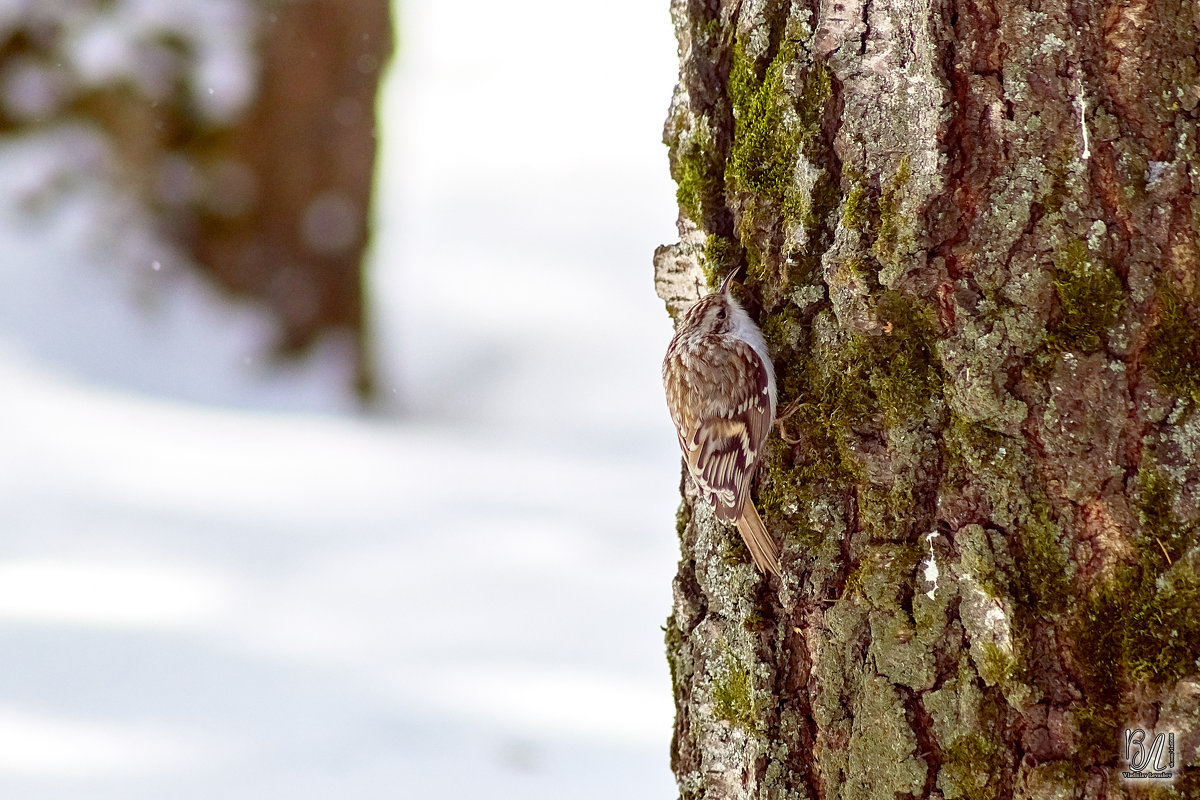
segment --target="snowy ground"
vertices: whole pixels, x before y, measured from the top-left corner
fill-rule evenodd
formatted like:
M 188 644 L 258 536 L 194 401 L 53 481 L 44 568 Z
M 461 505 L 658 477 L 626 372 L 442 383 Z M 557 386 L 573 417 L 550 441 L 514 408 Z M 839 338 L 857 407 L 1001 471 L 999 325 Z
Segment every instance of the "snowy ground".
M 121 230 L 121 206 L 85 184 L 46 203 L 44 177 L 66 158 L 104 160 L 83 131 L 66 131 L 34 152 L 0 146 L 0 170 L 9 178 L 0 208 L 0 613 L 0 796 L 6 800 L 474 797 L 659 798 L 674 794 L 667 763 L 671 708 L 661 633 L 676 552 L 672 526 L 679 466 L 658 386 L 657 364 L 670 328 L 652 287 L 650 253 L 672 237 L 672 192 L 659 135 L 673 76 L 674 49 L 665 3 L 618 0 L 599 19 L 558 0 L 446 3 L 412 0 L 403 9 L 403 57 L 384 100 L 385 136 L 372 284 L 386 407 L 367 416 L 352 412 L 335 342 L 302 368 L 282 370 L 261 359 L 264 331 L 249 311 L 220 305 L 164 251 L 117 236 L 97 243 L 94 220 L 103 209 L 106 231 Z

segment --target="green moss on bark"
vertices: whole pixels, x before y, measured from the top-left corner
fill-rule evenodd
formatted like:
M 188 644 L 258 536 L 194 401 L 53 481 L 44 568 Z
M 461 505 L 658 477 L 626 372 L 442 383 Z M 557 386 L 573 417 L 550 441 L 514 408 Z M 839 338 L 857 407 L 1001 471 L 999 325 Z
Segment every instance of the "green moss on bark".
M 1197 526 L 1180 524 L 1173 510 L 1173 504 L 1179 488 L 1166 472 L 1156 466 L 1151 458 L 1146 456 L 1138 473 L 1138 507 L 1141 532 L 1137 542 L 1142 562 L 1157 569 L 1163 569 L 1182 556 L 1187 549 L 1197 544 Z
M 1104 758 L 1115 733 L 1115 721 L 1123 718 L 1130 699 L 1130 685 L 1141 684 L 1165 689 L 1200 667 L 1200 619 L 1195 612 L 1200 606 L 1200 532 L 1197 525 L 1178 518 L 1171 509 L 1178 490 L 1171 481 L 1151 464 L 1144 464 L 1139 474 L 1138 496 L 1141 530 L 1135 540 L 1140 563 L 1122 566 L 1107 583 L 1095 588 L 1075 626 L 1074 639 L 1087 645 L 1077 648 L 1076 656 L 1086 703 L 1080 711 L 1083 745 L 1098 758 Z M 1172 558 L 1167 541 L 1175 548 L 1187 548 Z
M 786 258 L 789 264 L 788 279 L 806 281 L 816 274 L 821 249 L 814 240 L 842 199 L 838 181 L 824 166 L 829 160 L 829 149 L 821 132 L 822 121 L 834 91 L 833 76 L 826 65 L 799 57 L 799 42 L 785 37 L 764 66 L 747 55 L 740 39 L 734 45 L 727 92 L 734 114 L 734 134 L 725 168 L 726 191 L 740 214 L 738 232 L 747 251 L 750 278 L 760 282 Z M 784 254 L 779 253 L 780 243 L 760 234 L 773 227 L 785 231 Z
M 1149 364 L 1160 386 L 1174 394 L 1200 402 L 1200 330 L 1189 314 L 1189 310 L 1170 281 L 1163 278 L 1158 287 L 1158 320 L 1150 333 L 1147 354 Z
M 1103 336 L 1117 320 L 1124 300 L 1124 291 L 1120 281 L 1111 268 L 1091 256 L 1085 242 L 1075 238 L 1053 257 L 1056 273 L 1054 285 L 1061 314 L 1050 330 L 1050 343 L 1060 349 L 1090 352 L 1100 348 Z
M 1125 647 L 1129 663 L 1130 677 L 1136 681 L 1169 686 L 1184 675 L 1196 673 L 1200 657 L 1200 618 L 1196 615 L 1200 605 L 1200 577 L 1193 562 L 1184 561 L 1176 564 L 1150 585 L 1145 581 L 1139 586 L 1128 616 Z
M 945 435 L 949 480 L 971 479 L 982 489 L 993 510 L 994 521 L 1014 534 L 1015 550 L 1014 557 L 1003 573 L 983 580 L 1004 581 L 994 587 L 996 593 L 1010 593 L 1018 602 L 1018 608 L 1036 610 L 1039 614 L 1052 615 L 1062 610 L 1065 597 L 1069 596 L 1071 574 L 1060 528 L 1042 490 L 1026 484 L 1033 470 L 1022 440 L 952 414 Z
M 863 228 L 868 220 L 868 206 L 866 188 L 861 182 L 855 181 L 846 195 L 842 218 L 842 225 L 846 228 L 855 230 Z
M 735 45 L 728 83 L 728 95 L 733 107 L 735 122 L 734 138 L 727 166 L 727 180 L 732 189 L 757 195 L 772 202 L 777 208 L 781 208 L 791 182 L 799 140 L 798 132 L 787 116 L 789 99 L 783 90 L 783 69 L 794 54 L 793 48 L 781 49 L 768 64 L 764 75 L 759 75 L 752 60 L 748 58 L 739 42 Z
M 747 730 L 756 730 L 758 726 L 758 711 L 753 691 L 752 678 L 746 666 L 741 663 L 727 646 L 723 658 L 713 679 L 712 692 L 715 717 Z
M 784 70 L 797 57 L 795 43 L 785 43 L 768 63 L 761 77 L 739 42 L 735 44 L 728 84 L 728 94 L 734 111 L 735 123 L 734 138 L 726 168 L 728 184 L 732 189 L 753 194 L 770 201 L 777 210 L 796 207 L 795 197 L 789 202 L 797 159 L 805 143 L 818 136 L 821 117 L 832 94 L 832 77 L 827 67 L 817 64 L 803 69 L 799 79 L 799 91 L 796 100 L 785 87 Z
M 679 628 L 674 614 L 672 613 L 663 627 L 665 648 L 672 682 L 672 694 L 677 700 L 680 696 L 679 689 L 681 680 L 680 667 L 678 660 L 678 655 L 684 646 L 684 638 L 682 632 Z
M 692 507 L 685 501 L 680 503 L 676 515 L 676 528 L 677 536 L 682 544 L 686 535 L 687 527 L 691 520 L 692 514 Z
M 876 239 L 872 249 L 875 256 L 881 263 L 891 265 L 897 261 L 897 248 L 902 245 L 905 231 L 912 227 L 912 223 L 903 221 L 901 207 L 905 192 L 911 179 L 911 170 L 909 158 L 906 153 L 901 159 L 895 172 L 881 190 L 878 202 L 879 219 Z
M 1013 571 L 1010 582 L 1014 589 L 1014 593 L 1023 607 L 1037 609 L 1045 615 L 1056 614 L 1063 610 L 1066 598 L 1070 596 L 1066 556 L 1062 549 L 1062 534 L 1047 503 L 1041 502 L 1035 504 L 1032 512 L 1026 522 L 1019 530 L 1020 562 Z
M 769 446 L 765 462 L 765 486 L 760 507 L 767 516 L 783 514 L 800 526 L 803 536 L 814 532 L 794 515 L 813 498 L 829 488 L 857 485 L 860 521 L 878 540 L 904 540 L 919 517 L 912 515 L 916 487 L 924 474 L 907 468 L 917 449 L 929 445 L 929 436 L 920 433 L 931 419 L 931 400 L 940 393 L 943 380 L 932 350 L 933 314 L 902 293 L 887 291 L 873 299 L 872 308 L 880 326 L 877 334 L 840 334 L 830 309 L 820 310 L 811 322 L 795 308 L 767 318 L 763 328 L 773 352 L 779 353 L 781 401 L 797 403 L 790 418 L 782 424 L 782 433 L 797 444 Z M 869 437 L 870 455 L 863 452 L 864 437 Z
M 714 142 L 706 120 L 702 116 L 688 136 L 673 142 L 670 161 L 672 178 L 677 182 L 676 198 L 679 206 L 698 224 L 703 224 L 704 219 L 724 206 L 724 161 L 714 149 Z
M 964 736 L 946 750 L 938 784 L 947 800 L 996 800 L 1006 796 L 1003 779 L 1010 766 L 1010 756 L 1001 744 L 982 733 L 971 733 Z
M 717 286 L 721 277 L 740 268 L 745 259 L 745 251 L 741 244 L 734 239 L 716 234 L 710 234 L 706 240 L 703 259 L 701 264 L 710 288 Z

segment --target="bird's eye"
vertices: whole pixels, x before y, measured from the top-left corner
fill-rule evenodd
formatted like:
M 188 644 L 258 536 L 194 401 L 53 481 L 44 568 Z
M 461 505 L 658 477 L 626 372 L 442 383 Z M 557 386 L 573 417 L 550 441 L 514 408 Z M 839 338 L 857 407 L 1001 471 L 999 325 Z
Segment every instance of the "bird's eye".
M 724 320 L 727 316 L 727 311 L 724 309 L 720 309 L 716 315 L 719 320 Z

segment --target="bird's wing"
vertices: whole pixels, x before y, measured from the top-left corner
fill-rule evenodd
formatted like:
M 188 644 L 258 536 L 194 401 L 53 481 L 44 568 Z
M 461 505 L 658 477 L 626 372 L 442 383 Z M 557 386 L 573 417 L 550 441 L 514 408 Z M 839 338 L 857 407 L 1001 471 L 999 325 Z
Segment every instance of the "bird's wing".
M 682 402 L 672 402 L 672 408 L 679 410 L 673 416 L 688 468 L 698 488 L 722 521 L 736 521 L 748 494 L 754 471 L 771 425 L 771 411 L 766 368 L 752 347 L 738 339 L 712 337 L 715 341 L 702 343 L 675 371 L 676 387 L 668 380 L 667 392 L 676 391 Z

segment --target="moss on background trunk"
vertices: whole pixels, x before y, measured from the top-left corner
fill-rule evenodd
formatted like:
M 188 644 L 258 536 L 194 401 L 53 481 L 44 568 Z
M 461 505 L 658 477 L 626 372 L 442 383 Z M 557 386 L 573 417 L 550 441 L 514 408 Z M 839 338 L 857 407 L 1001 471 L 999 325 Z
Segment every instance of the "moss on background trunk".
M 683 798 L 1005 798 L 1200 797 L 1200 161 L 1197 157 L 1199 24 L 1193 4 L 966 3 L 673 0 L 682 67 L 665 130 L 680 206 L 680 242 L 655 254 L 657 289 L 673 315 L 729 269 L 744 268 L 744 300 L 765 331 L 780 379 L 780 405 L 801 404 L 770 444 L 755 495 L 768 525 L 784 544 L 784 580 L 765 580 L 685 482 L 679 528 L 683 552 L 666 636 L 678 714 L 671 758 Z M 1140 789 L 1120 777 L 1126 726 L 1176 733 L 1176 780 Z

